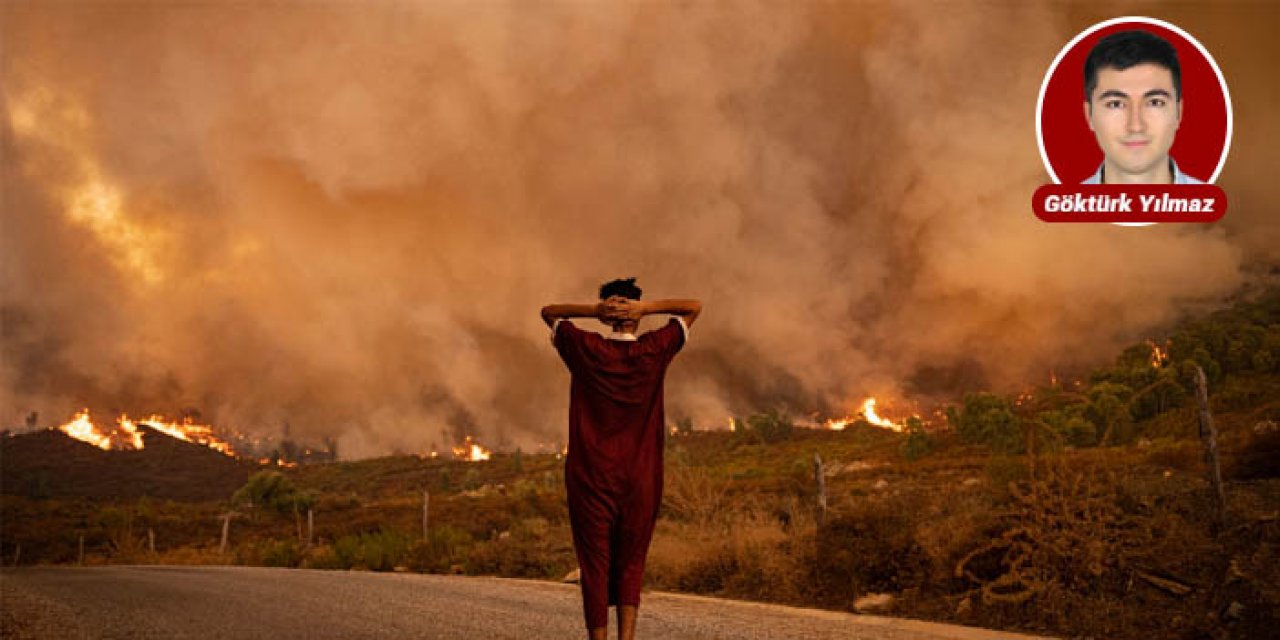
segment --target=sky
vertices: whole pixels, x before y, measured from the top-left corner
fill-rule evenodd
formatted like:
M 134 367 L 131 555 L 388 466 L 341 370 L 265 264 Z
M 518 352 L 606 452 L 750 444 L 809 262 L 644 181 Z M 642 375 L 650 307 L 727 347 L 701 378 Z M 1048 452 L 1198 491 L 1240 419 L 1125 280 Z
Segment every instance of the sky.
M 847 416 L 872 394 L 886 414 L 980 390 L 1014 390 L 1047 383 L 1051 372 L 1084 371 L 1273 275 L 1280 260 L 1280 223 L 1269 187 L 1280 159 L 1276 150 L 1280 8 L 1270 3 L 652 2 L 202 2 L 5 2 L 0 11 L 0 426 L 18 426 L 34 411 L 41 427 L 59 425 L 79 409 L 136 415 L 193 413 L 222 428 L 307 439 L 333 438 L 346 458 L 445 449 L 470 434 L 491 448 L 528 450 L 566 438 L 569 378 L 537 313 L 544 303 L 592 301 L 601 282 L 636 276 L 647 298 L 699 298 L 706 308 L 666 382 L 668 418 L 723 429 L 729 417 L 783 406 L 799 418 Z M 1234 105 L 1235 137 L 1219 183 L 1230 197 L 1229 214 L 1218 224 L 1135 227 L 1042 224 L 1030 211 L 1030 194 L 1048 179 L 1035 142 L 1035 103 L 1044 74 L 1063 44 L 1095 22 L 1126 14 L 1170 20 L 1201 41 L 1223 69 Z

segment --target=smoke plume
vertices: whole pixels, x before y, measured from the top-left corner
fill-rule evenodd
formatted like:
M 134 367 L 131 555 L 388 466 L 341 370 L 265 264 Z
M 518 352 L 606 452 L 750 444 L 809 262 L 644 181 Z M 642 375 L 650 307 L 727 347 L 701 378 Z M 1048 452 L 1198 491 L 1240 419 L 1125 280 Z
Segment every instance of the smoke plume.
M 84 406 L 132 413 L 197 411 L 216 426 L 337 441 L 345 458 L 446 447 L 469 433 L 493 448 L 563 441 L 569 380 L 536 313 L 544 303 L 590 301 L 601 281 L 637 275 L 647 297 L 697 297 L 707 309 L 668 379 L 668 416 L 720 428 L 727 417 L 784 403 L 796 412 L 843 415 L 870 393 L 905 400 L 1046 382 L 1050 371 L 1099 364 L 1116 349 L 1238 289 L 1254 267 L 1276 261 L 1280 234 L 1264 188 L 1277 161 L 1260 131 L 1275 131 L 1276 74 L 1257 61 L 1275 60 L 1276 41 L 1259 24 L 1277 12 L 1257 5 L 1186 11 L 1175 18 L 1216 54 L 1232 87 L 1238 137 L 1220 183 L 1234 199 L 1225 222 L 1212 226 L 1045 225 L 1030 215 L 1029 194 L 1046 179 L 1034 138 L 1034 107 L 1042 76 L 1063 42 L 1102 16 L 1059 5 L 908 3 L 228 3 L 5 3 L 0 9 L 3 134 L 0 426 L 15 426 L 35 410 L 46 427 Z

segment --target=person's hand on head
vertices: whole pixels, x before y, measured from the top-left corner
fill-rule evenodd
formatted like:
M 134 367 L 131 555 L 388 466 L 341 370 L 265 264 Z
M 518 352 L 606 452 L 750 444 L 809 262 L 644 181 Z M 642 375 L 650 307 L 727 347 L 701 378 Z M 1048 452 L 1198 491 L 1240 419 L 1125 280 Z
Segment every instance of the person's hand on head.
M 602 322 L 610 323 L 622 320 L 621 316 L 623 309 L 621 302 L 626 299 L 619 296 L 613 296 L 601 301 L 597 306 L 597 316 Z
M 616 311 L 609 302 L 608 300 L 601 300 L 595 304 L 595 315 L 597 319 L 603 322 L 611 322 Z
M 616 312 L 620 320 L 633 321 L 639 321 L 643 315 L 643 304 L 639 301 L 618 296 L 615 305 Z

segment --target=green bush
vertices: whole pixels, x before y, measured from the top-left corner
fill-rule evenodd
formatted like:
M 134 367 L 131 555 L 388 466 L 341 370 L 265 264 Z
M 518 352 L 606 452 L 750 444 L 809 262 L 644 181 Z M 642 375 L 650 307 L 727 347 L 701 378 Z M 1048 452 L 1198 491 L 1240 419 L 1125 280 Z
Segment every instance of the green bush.
M 427 573 L 450 573 L 455 565 L 464 565 L 469 548 L 473 545 L 473 537 L 466 531 L 449 525 L 431 528 L 426 538 L 415 542 L 410 546 L 407 557 L 407 565 L 415 571 Z
M 328 546 L 313 548 L 304 561 L 303 566 L 310 569 L 333 570 L 344 570 L 352 567 L 348 564 L 344 564 L 335 551 L 334 547 Z
M 1054 449 L 1056 443 L 1078 447 L 1087 447 L 1096 445 L 1099 433 L 1095 424 L 1083 416 L 1084 409 L 1082 405 L 1074 405 L 1060 410 L 1048 411 L 1039 414 L 1039 418 L 1053 433 L 1046 443 L 1048 451 Z
M 385 529 L 375 534 L 363 534 L 362 541 L 363 564 L 369 569 L 375 571 L 391 571 L 406 558 L 409 546 L 409 538 L 402 533 Z
M 906 420 L 906 428 L 907 438 L 902 447 L 904 456 L 909 460 L 916 460 L 932 451 L 934 447 L 934 441 L 925 430 L 920 419 L 914 416 Z
M 286 539 L 269 543 L 262 551 L 261 558 L 264 565 L 270 567 L 280 567 L 295 568 L 301 565 L 304 554 L 302 549 L 298 542 L 291 537 Z
M 1014 413 L 1011 403 L 1001 396 L 987 393 L 970 393 L 965 396 L 961 409 L 957 411 L 953 406 L 947 410 L 948 420 L 956 430 L 962 440 L 972 444 L 985 444 L 995 451 L 1003 453 L 1021 453 L 1025 448 L 1020 421 Z
M 336 541 L 332 549 L 335 568 L 362 568 L 374 571 L 390 571 L 405 560 L 409 549 L 409 540 L 407 536 L 397 531 L 384 529 L 379 532 L 345 536 Z
M 232 504 L 249 504 L 281 513 L 290 513 L 296 510 L 304 511 L 315 503 L 314 496 L 298 490 L 289 479 L 279 472 L 271 470 L 257 472 L 251 476 L 245 485 L 236 491 L 231 498 Z
M 735 430 L 740 436 L 767 444 L 776 443 L 790 439 L 794 430 L 794 426 L 789 415 L 781 409 L 771 409 L 765 412 L 751 415 L 745 421 L 734 418 Z

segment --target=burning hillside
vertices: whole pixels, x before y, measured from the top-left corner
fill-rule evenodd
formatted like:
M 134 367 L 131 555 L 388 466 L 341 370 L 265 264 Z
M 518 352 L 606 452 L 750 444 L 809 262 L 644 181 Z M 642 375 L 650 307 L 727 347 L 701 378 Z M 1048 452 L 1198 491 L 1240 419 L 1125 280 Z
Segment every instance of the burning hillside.
M 222 500 L 231 495 L 259 466 L 255 463 L 234 458 L 206 446 L 173 437 L 142 422 L 130 434 L 146 444 L 138 448 L 108 449 L 56 429 L 0 437 L 0 475 L 3 492 L 37 498 L 80 497 L 105 500 L 132 499 L 144 496 L 181 501 Z
M 206 446 L 226 455 L 235 457 L 236 453 L 228 442 L 215 435 L 212 427 L 196 423 L 192 418 L 186 418 L 181 421 L 170 421 L 159 415 L 136 421 L 123 414 L 118 417 L 113 428 L 103 428 L 94 423 L 88 409 L 83 409 L 73 420 L 62 425 L 56 429 L 74 438 L 105 450 L 142 450 L 146 445 L 138 426 L 145 426 L 172 438 Z

